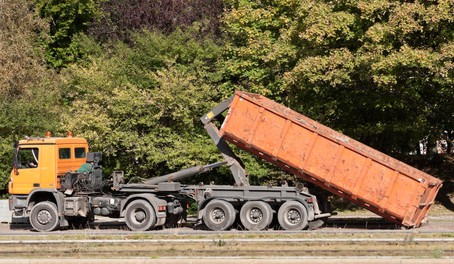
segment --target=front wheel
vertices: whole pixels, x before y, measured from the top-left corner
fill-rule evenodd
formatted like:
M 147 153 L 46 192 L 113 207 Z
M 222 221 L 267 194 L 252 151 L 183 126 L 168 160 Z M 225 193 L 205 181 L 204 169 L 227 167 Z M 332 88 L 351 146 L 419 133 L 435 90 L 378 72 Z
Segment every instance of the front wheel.
M 53 203 L 48 201 L 44 201 L 37 204 L 32 208 L 29 219 L 32 226 L 36 231 L 43 232 L 49 232 L 55 230 L 59 225 L 59 221 L 57 209 L 56 205 Z
M 127 207 L 125 211 L 125 221 L 127 226 L 133 231 L 145 231 L 150 229 L 154 227 L 157 221 L 156 219 L 156 215 L 153 208 L 150 203 L 144 200 L 133 200 Z

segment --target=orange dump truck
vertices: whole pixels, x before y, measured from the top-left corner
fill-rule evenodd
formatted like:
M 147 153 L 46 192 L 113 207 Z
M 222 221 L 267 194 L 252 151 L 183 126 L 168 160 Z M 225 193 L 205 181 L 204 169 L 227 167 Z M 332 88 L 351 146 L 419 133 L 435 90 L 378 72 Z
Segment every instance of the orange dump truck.
M 307 181 L 317 185 L 336 195 L 346 199 L 371 211 L 390 221 L 409 227 L 418 227 L 427 215 L 442 184 L 440 180 L 384 154 L 327 127 L 265 97 L 255 94 L 237 91 L 231 100 L 227 115 L 220 129 L 220 135 L 226 140 L 258 156 Z

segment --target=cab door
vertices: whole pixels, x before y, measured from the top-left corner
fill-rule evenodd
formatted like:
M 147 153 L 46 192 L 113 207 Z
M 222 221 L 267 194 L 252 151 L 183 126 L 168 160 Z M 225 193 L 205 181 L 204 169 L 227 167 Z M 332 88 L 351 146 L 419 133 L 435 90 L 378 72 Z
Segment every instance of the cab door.
M 17 149 L 17 158 L 15 162 L 15 167 L 11 173 L 11 178 L 9 186 L 9 190 L 10 194 L 28 194 L 35 188 L 41 188 L 41 163 L 40 154 L 41 146 L 22 146 Z

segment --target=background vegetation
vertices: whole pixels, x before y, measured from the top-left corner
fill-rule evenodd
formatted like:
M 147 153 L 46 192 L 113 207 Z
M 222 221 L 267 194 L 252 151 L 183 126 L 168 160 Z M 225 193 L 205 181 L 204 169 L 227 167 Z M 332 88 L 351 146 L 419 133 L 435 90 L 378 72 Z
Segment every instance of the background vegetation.
M 289 0 L 261 1 L 239 0 L 192 1 L 112 0 L 31 0 L 25 1 L 3 0 L 0 5 L 0 189 L 5 190 L 9 177 L 13 142 L 26 136 L 40 136 L 50 129 L 56 136 L 68 130 L 89 140 L 92 150 L 104 152 L 104 168 L 125 170 L 129 177 L 150 177 L 198 164 L 218 161 L 220 157 L 198 120 L 206 111 L 238 89 L 263 94 L 335 129 L 391 155 L 401 157 L 418 150 L 420 140 L 428 137 L 432 143 L 446 130 L 449 137 L 453 128 L 454 4 L 452 0 L 426 1 L 355 0 L 333 1 Z M 289 177 L 241 152 L 254 183 L 259 183 Z M 223 169 L 197 179 L 225 181 L 231 177 Z

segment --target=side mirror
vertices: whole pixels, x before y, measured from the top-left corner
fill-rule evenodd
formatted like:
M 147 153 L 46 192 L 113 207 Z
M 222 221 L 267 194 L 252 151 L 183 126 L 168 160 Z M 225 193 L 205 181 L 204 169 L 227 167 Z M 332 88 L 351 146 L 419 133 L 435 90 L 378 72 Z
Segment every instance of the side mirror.
M 14 148 L 14 153 L 13 162 L 13 166 L 12 164 L 13 170 L 15 175 L 19 175 L 18 166 L 17 168 L 18 160 L 19 144 L 19 143 L 20 142 L 16 141 L 13 146 Z

